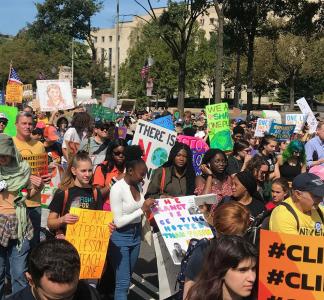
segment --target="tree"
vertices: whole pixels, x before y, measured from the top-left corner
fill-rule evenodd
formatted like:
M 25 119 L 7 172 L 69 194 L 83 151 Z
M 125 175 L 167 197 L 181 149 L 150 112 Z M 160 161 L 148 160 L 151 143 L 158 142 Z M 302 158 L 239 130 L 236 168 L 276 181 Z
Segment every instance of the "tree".
M 169 48 L 172 54 L 172 57 L 178 62 L 178 109 L 181 116 L 183 116 L 184 110 L 184 104 L 186 83 L 186 79 L 188 48 L 195 22 L 200 15 L 205 12 L 209 5 L 206 0 L 185 0 L 178 2 L 169 0 L 167 10 L 164 10 L 160 16 L 157 16 L 153 8 L 150 0 L 147 0 L 149 6 L 149 10 L 137 0 L 133 0 L 138 4 L 150 15 L 153 23 L 156 27 L 160 36 Z

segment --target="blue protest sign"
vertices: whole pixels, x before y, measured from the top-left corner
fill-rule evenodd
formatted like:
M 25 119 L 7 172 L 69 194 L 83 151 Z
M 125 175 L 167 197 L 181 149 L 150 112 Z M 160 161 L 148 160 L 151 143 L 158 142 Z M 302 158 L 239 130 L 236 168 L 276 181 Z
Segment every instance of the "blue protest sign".
M 166 115 L 168 116 L 157 118 L 159 119 L 152 120 L 151 123 L 155 124 L 167 129 L 174 131 L 175 129 L 172 119 L 172 116 L 170 115 Z
M 269 132 L 270 135 L 274 135 L 278 141 L 282 141 L 289 140 L 291 137 L 294 131 L 295 127 L 295 125 L 286 125 L 282 124 L 272 123 Z

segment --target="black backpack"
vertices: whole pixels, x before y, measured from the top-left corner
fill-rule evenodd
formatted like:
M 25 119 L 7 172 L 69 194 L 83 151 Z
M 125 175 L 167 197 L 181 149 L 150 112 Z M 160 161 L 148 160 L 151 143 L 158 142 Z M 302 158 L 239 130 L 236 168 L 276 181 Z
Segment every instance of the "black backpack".
M 205 247 L 209 246 L 210 242 L 207 238 L 204 238 L 200 240 L 195 238 L 194 238 L 189 241 L 189 243 L 188 248 L 185 255 L 182 260 L 181 262 L 181 266 L 180 271 L 177 277 L 176 286 L 179 284 L 179 290 L 177 294 L 176 295 L 176 299 L 178 300 L 182 300 L 183 298 L 184 287 L 185 281 L 185 273 L 189 260 L 193 253 L 195 249 L 196 249 L 201 246 Z

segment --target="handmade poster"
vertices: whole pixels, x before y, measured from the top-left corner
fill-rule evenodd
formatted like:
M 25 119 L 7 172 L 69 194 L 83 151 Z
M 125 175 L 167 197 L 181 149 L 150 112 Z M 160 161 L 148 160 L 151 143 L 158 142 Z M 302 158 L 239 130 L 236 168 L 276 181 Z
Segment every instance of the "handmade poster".
M 192 152 L 193 158 L 193 165 L 197 176 L 202 174 L 200 167 L 202 160 L 203 155 L 209 150 L 209 146 L 208 145 L 204 140 L 197 137 L 187 136 L 183 135 L 179 135 L 177 138 L 178 141 L 185 144 L 189 146 Z
M 167 248 L 162 236 L 160 232 L 156 232 L 158 233 L 153 233 L 153 240 L 156 257 L 157 267 L 158 272 L 159 292 L 159 299 L 166 299 L 172 296 L 178 292 L 178 284 L 176 288 L 175 283 L 178 275 L 180 271 L 180 265 L 175 265 Z
M 6 87 L 6 103 L 22 103 L 23 93 L 23 86 L 22 84 L 14 83 L 8 83 Z
M 33 91 L 32 84 L 27 84 L 23 85 L 23 99 L 26 100 L 32 100 L 33 96 Z
M 281 115 L 278 111 L 270 110 L 263 110 L 261 116 L 262 118 L 274 120 L 276 123 L 281 124 L 282 122 Z
M 255 132 L 254 136 L 257 137 L 263 137 L 265 133 L 269 133 L 270 127 L 271 127 L 272 119 L 268 119 L 258 118 L 257 121 Z
M 127 128 L 125 127 L 116 127 L 115 130 L 115 137 L 121 139 L 125 139 L 127 134 Z
M 309 133 L 311 134 L 315 132 L 316 132 L 317 127 L 318 123 L 314 114 L 307 102 L 305 98 L 304 97 L 296 101 L 302 113 L 306 115 L 307 117 L 306 121 L 309 127 Z
M 80 279 L 100 279 L 106 259 L 106 257 L 110 235 L 109 224 L 113 221 L 113 216 L 111 212 L 96 210 L 91 210 L 72 207 L 70 210 L 70 214 L 78 215 L 79 219 L 77 223 L 67 225 L 66 239 L 75 246 L 80 256 L 81 264 Z
M 117 106 L 117 102 L 115 98 L 113 98 L 111 94 L 103 94 L 101 95 L 102 105 L 110 109 L 115 109 Z
M 4 105 L 5 104 L 5 100 L 4 91 L 0 90 L 0 105 Z
M 324 244 L 323 233 L 321 229 L 313 228 L 318 232 L 318 236 L 307 236 L 299 235 L 297 239 L 295 235 L 291 235 L 278 233 L 265 230 L 261 230 L 260 242 L 259 265 L 259 277 L 258 300 L 280 299 L 285 300 L 320 300 L 324 299 L 324 286 L 323 263 Z
M 295 125 L 295 128 L 294 133 L 300 133 L 302 130 L 304 126 L 307 116 L 308 115 L 300 114 L 286 114 L 286 124 L 289 125 Z
M 104 106 L 96 104 L 91 104 L 93 105 L 87 105 L 86 108 L 87 112 L 97 121 L 101 120 L 102 121 L 115 121 L 119 116 L 119 115 L 115 113 L 115 111 Z
M 75 107 L 72 94 L 71 84 L 70 80 L 36 80 L 37 88 L 37 96 L 39 100 L 40 106 L 41 111 L 49 111 L 66 110 L 71 109 Z
M 157 199 L 157 205 L 152 210 L 156 222 L 159 228 L 166 245 L 174 263 L 174 264 L 179 265 L 186 252 L 190 239 L 195 238 L 199 239 L 206 238 L 212 238 L 213 236 L 212 231 L 197 207 L 194 202 L 194 196 L 188 196 L 184 197 Z
M 15 124 L 17 113 L 18 115 L 18 111 L 17 107 L 4 105 L 0 105 L 0 113 L 4 113 L 8 119 L 8 123 L 4 131 L 4 133 L 5 133 L 10 136 L 16 136 L 16 128 Z
M 228 103 L 218 103 L 220 104 L 207 105 L 206 108 L 207 120 L 207 124 L 209 129 L 209 133 L 210 147 L 212 148 L 216 148 L 220 149 L 224 151 L 232 150 L 233 146 L 233 142 L 231 137 L 229 117 L 228 107 Z
M 269 132 L 269 134 L 273 135 L 276 137 L 277 141 L 285 141 L 291 139 L 291 137 L 295 129 L 295 125 L 286 125 L 282 124 L 272 123 Z
M 151 121 L 151 123 L 155 124 L 170 130 L 174 131 L 175 129 L 173 122 L 172 117 L 171 115 L 166 115 L 168 116 L 161 117 L 157 119 Z
M 140 119 L 137 125 L 132 143 L 134 145 L 139 145 L 143 149 L 144 153 L 143 159 L 146 163 L 148 170 L 143 188 L 145 194 L 147 189 L 150 179 L 154 170 L 162 165 L 168 160 L 168 156 L 171 149 L 174 145 L 176 141 L 177 134 L 175 132 L 154 124 L 141 120 Z

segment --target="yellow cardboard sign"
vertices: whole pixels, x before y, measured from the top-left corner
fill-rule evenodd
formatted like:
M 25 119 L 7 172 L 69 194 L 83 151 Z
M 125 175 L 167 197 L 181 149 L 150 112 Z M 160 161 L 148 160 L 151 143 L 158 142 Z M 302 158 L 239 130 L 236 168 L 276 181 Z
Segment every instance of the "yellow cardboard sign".
M 99 279 L 101 276 L 105 262 L 108 246 L 110 236 L 109 225 L 113 220 L 113 216 L 111 212 L 102 211 L 77 208 L 73 208 L 69 209 L 71 214 L 79 216 L 78 222 L 72 225 L 67 225 L 66 239 L 76 247 L 80 256 L 81 264 L 80 279 Z
M 324 240 L 318 227 L 313 228 L 318 232 L 318 236 L 311 236 L 291 235 L 261 230 L 259 262 L 259 290 L 258 300 L 324 300 L 324 277 L 323 273 L 324 261 Z
M 23 86 L 22 84 L 14 83 L 8 83 L 6 87 L 6 103 L 14 103 L 12 102 L 18 103 L 22 103 L 23 93 Z

